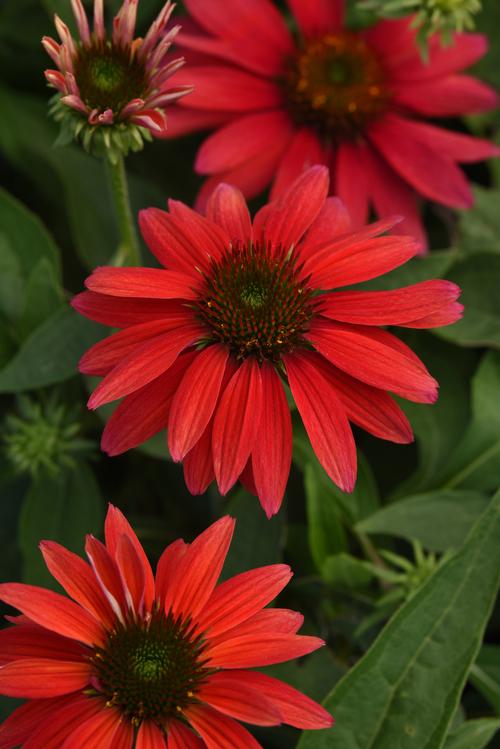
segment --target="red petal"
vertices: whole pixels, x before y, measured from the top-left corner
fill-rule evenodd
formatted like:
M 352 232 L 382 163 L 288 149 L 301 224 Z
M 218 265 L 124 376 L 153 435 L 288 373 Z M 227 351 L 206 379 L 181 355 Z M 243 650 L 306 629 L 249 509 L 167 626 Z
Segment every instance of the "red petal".
M 165 608 L 167 612 L 171 609 L 175 616 L 182 614 L 186 617 L 195 618 L 199 612 L 203 610 L 212 593 L 218 579 L 228 551 L 234 529 L 235 520 L 226 516 L 216 522 L 194 540 L 186 550 L 175 572 L 166 596 Z
M 242 363 L 226 387 L 214 416 L 212 439 L 212 448 L 215 474 L 220 491 L 223 495 L 229 490 L 243 470 L 256 440 L 261 418 L 262 400 L 262 385 L 259 365 L 254 357 L 248 357 Z
M 366 173 L 363 164 L 362 154 L 365 149 L 365 145 L 346 142 L 342 142 L 339 146 L 334 169 L 334 175 L 335 183 L 334 192 L 346 206 L 354 228 L 362 227 L 366 223 L 368 216 L 368 194 L 369 186 Z
M 306 0 L 287 0 L 289 7 L 296 19 L 301 32 L 307 38 L 316 38 L 339 30 L 343 27 L 344 13 L 344 0 L 314 0 L 314 2 L 309 2 Z
M 52 722 L 54 713 L 70 702 L 75 700 L 74 696 L 67 697 L 49 698 L 37 700 L 32 700 L 23 704 L 12 712 L 1 725 L 0 732 L 0 749 L 12 749 L 17 746 L 22 745 L 37 731 L 39 727 L 47 718 Z M 77 698 L 80 703 L 82 698 Z
M 322 640 L 316 637 L 282 634 L 269 633 L 238 636 L 208 647 L 204 654 L 207 658 L 209 667 L 228 669 L 261 667 L 282 662 L 301 657 L 312 652 L 325 644 Z
M 85 549 L 87 555 L 90 561 L 95 574 L 117 618 L 123 622 L 127 608 L 127 604 L 121 578 L 116 562 L 106 547 L 97 539 L 92 536 L 87 536 L 86 540 Z
M 193 279 L 199 280 L 199 274 L 196 270 L 197 266 L 205 268 L 208 258 L 204 248 L 192 243 L 189 236 L 187 236 L 181 224 L 166 212 L 157 208 L 149 208 L 139 212 L 139 224 L 145 241 L 151 251 L 164 267 L 171 267 L 192 275 Z
M 229 238 L 225 231 L 218 225 L 181 202 L 170 199 L 168 203 L 171 214 L 182 228 L 189 242 L 194 246 L 199 248 L 209 258 L 217 260 L 221 258 L 229 244 Z
M 119 540 L 115 556 L 129 608 L 135 614 L 144 615 L 145 576 L 143 565 L 133 544 L 128 536 L 122 536 Z
M 273 366 L 268 362 L 264 362 L 261 368 L 262 386 L 262 415 L 259 430 L 259 437 L 256 441 L 252 454 L 253 475 L 259 499 L 265 511 L 268 518 L 277 513 L 281 505 L 290 471 L 292 452 L 292 428 L 289 408 L 281 381 Z
M 315 365 L 330 382 L 335 389 L 345 409 L 348 419 L 375 436 L 398 443 L 408 443 L 413 441 L 413 433 L 409 422 L 404 413 L 389 395 L 385 392 L 365 384 L 335 367 L 318 354 L 311 353 Z
M 286 249 L 298 243 L 304 234 L 319 214 L 325 202 L 328 193 L 329 181 L 328 168 L 321 166 L 315 166 L 300 175 L 279 200 L 273 203 L 264 226 L 264 232 L 267 240 Z
M 242 683 L 229 672 L 220 672 L 212 675 L 197 691 L 197 698 L 222 713 L 239 720 L 256 725 L 268 726 L 281 724 L 281 715 L 268 697 L 263 695 L 257 690 Z
M 61 746 L 61 749 L 95 749 L 96 746 L 100 749 L 110 749 L 113 742 L 114 735 L 119 727 L 122 718 L 118 712 L 113 708 L 105 707 L 98 713 L 91 717 L 72 731 Z
M 103 699 L 90 698 L 83 695 L 78 695 L 60 699 L 58 709 L 52 711 L 52 715 L 42 721 L 23 746 L 27 749 L 60 749 L 71 731 L 83 723 L 90 717 L 98 714 L 105 709 Z
M 319 460 L 332 480 L 344 491 L 352 492 L 356 479 L 356 449 L 351 429 L 343 406 L 331 384 L 318 369 L 308 353 L 296 353 L 284 356 L 290 387 L 313 448 Z
M 197 285 L 192 276 L 179 271 L 150 268 L 142 268 L 97 267 L 84 283 L 88 289 L 97 293 L 120 297 L 170 299 L 180 298 L 194 300 L 199 296 L 199 287 L 201 283 L 201 276 Z
M 235 241 L 249 241 L 252 237 L 252 230 L 250 214 L 244 197 L 239 189 L 225 183 L 221 183 L 213 192 L 207 203 L 206 212 L 207 217 L 222 228 L 234 244 Z
M 193 322 L 193 313 L 180 307 L 167 318 L 131 326 L 100 341 L 89 349 L 80 360 L 79 365 L 80 372 L 91 375 L 103 376 L 107 374 L 124 359 L 135 352 L 141 345 L 157 336 L 176 329 L 180 326 Z
M 185 457 L 183 462 L 184 476 L 187 488 L 193 495 L 203 494 L 215 477 L 213 466 L 212 446 L 212 422 L 207 428 L 198 442 Z
M 298 612 L 287 609 L 282 609 L 274 608 L 265 608 L 258 612 L 248 619 L 214 637 L 210 636 L 210 643 L 214 646 L 220 643 L 242 636 L 273 636 L 278 634 L 295 635 L 303 625 L 304 619 L 303 615 Z
M 197 355 L 186 372 L 173 398 L 170 409 L 168 427 L 168 442 L 170 453 L 175 461 L 181 460 L 192 448 L 201 437 L 211 418 L 217 403 L 229 353 L 227 349 L 221 345 L 216 344 L 207 347 Z
M 58 594 L 35 586 L 16 583 L 5 583 L 0 586 L 0 598 L 6 603 L 18 609 L 32 620 L 41 626 L 69 638 L 74 639 L 89 645 L 102 644 L 104 633 L 102 626 L 95 619 L 80 606 Z
M 281 196 L 303 172 L 315 165 L 326 163 L 327 157 L 318 137 L 314 131 L 309 128 L 302 128 L 295 131 L 284 153 L 274 178 L 271 194 L 272 201 Z
M 82 558 L 55 542 L 51 541 L 42 541 L 40 547 L 46 564 L 50 572 L 72 598 L 109 629 L 113 625 L 114 619 L 113 613 L 90 567 Z
M 88 407 L 93 409 L 136 391 L 162 374 L 170 367 L 181 352 L 190 345 L 203 336 L 203 329 L 198 323 L 192 323 L 158 336 L 139 347 L 131 354 L 121 361 L 101 382 L 95 390 L 88 402 Z
M 126 537 L 134 549 L 142 569 L 144 581 L 144 595 L 146 607 L 149 611 L 153 602 L 155 594 L 155 582 L 151 566 L 142 546 L 133 529 L 121 511 L 110 503 L 105 522 L 105 535 L 106 545 L 108 550 L 112 556 L 117 557 L 119 545 L 122 538 Z
M 317 218 L 312 224 L 300 246 L 300 251 L 301 257 L 307 257 L 309 253 L 309 248 L 316 252 L 318 247 L 323 245 L 347 234 L 351 229 L 351 223 L 349 214 L 345 205 L 339 198 L 333 197 L 328 197 Z
M 152 382 L 125 398 L 114 411 L 107 423 L 102 436 L 101 449 L 108 454 L 112 456 L 122 453 L 144 442 L 166 427 L 172 398 L 187 368 L 197 354 L 195 351 L 181 354 L 170 368 Z
M 460 75 L 451 75 L 446 77 L 417 83 L 415 82 L 410 85 L 404 84 L 395 91 L 395 101 L 414 110 L 422 115 L 445 117 L 478 113 L 496 108 L 498 104 L 498 95 L 492 88 L 470 76 Z
M 245 671 L 233 671 L 228 675 L 241 684 L 251 686 L 270 699 L 280 712 L 282 721 L 287 724 L 302 729 L 317 729 L 331 727 L 334 722 L 332 716 L 322 707 L 315 702 L 292 687 L 268 675 L 253 671 Z
M 157 599 L 164 605 L 165 599 L 168 594 L 171 582 L 176 574 L 177 566 L 188 548 L 186 543 L 182 539 L 178 539 L 168 545 L 161 555 L 157 566 L 155 582 Z
M 246 729 L 237 722 L 206 706 L 200 705 L 190 705 L 185 711 L 186 717 L 200 735 L 208 749 L 263 749 L 260 745 Z
M 216 65 L 208 64 L 203 66 L 190 65 L 187 71 L 180 70 L 176 74 L 176 83 L 183 85 L 194 85 L 194 91 L 190 94 L 187 105 L 191 108 L 214 111 L 233 112 L 249 112 L 255 110 L 276 108 L 282 104 L 282 94 L 280 88 L 275 82 L 229 65 Z
M 245 572 L 233 577 L 217 586 L 206 606 L 198 618 L 198 630 L 208 631 L 210 638 L 214 638 L 227 630 L 237 626 L 254 615 L 275 598 L 288 583 L 292 576 L 290 568 L 286 565 L 272 565 Z
M 10 662 L 28 658 L 48 658 L 56 660 L 77 661 L 87 655 L 86 649 L 78 643 L 37 625 L 31 624 L 0 629 L 0 667 Z
M 89 291 L 85 291 L 73 297 L 71 304 L 79 313 L 92 320 L 113 327 L 122 328 L 143 323 L 156 321 L 160 318 L 168 318 L 179 311 L 179 302 L 171 300 L 127 299 L 113 297 Z
M 5 664 L 0 670 L 0 690 L 2 694 L 10 697 L 27 698 L 35 699 L 59 696 L 83 689 L 89 684 L 91 676 L 91 669 L 90 664 L 82 660 L 74 662 L 41 658 L 27 658 Z
M 418 191 L 428 198 L 448 206 L 458 208 L 469 208 L 472 204 L 473 198 L 466 178 L 450 157 L 435 147 L 431 140 L 415 137 L 415 123 L 394 114 L 386 114 L 383 119 L 371 125 L 368 134 L 371 140 L 383 156 L 397 172 Z
M 321 299 L 321 314 L 329 318 L 343 322 L 370 325 L 399 325 L 442 310 L 454 303 L 460 294 L 460 289 L 456 284 L 443 280 L 432 280 L 389 291 L 353 291 L 337 292 L 326 295 Z
M 132 723 L 126 723 L 122 721 L 117 726 L 114 734 L 113 734 L 111 743 L 108 749 L 132 749 L 135 731 Z
M 168 749 L 206 749 L 205 744 L 191 731 L 178 721 L 171 721 L 169 725 L 168 740 Z
M 425 316 L 416 320 L 404 323 L 403 327 L 414 328 L 430 328 L 446 326 L 455 322 L 463 317 L 464 307 L 461 303 L 454 303 L 439 311 Z
M 135 747 L 135 749 L 166 749 L 166 743 L 162 731 L 153 723 L 149 721 L 143 721 L 140 726 L 137 736 Z
M 306 336 L 320 353 L 333 364 L 354 377 L 383 390 L 388 390 L 415 402 L 431 403 L 436 400 L 438 384 L 422 364 L 409 349 L 391 334 L 376 328 L 357 326 L 317 320 L 313 323 Z

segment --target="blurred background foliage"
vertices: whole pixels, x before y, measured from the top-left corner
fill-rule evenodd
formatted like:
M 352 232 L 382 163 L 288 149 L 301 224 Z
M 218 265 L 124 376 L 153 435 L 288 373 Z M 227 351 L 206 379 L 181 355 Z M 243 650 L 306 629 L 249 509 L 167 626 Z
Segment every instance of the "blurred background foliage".
M 282 559 L 291 563 L 296 575 L 279 603 L 305 612 L 305 630 L 325 637 L 328 647 L 301 662 L 272 667 L 271 672 L 328 704 L 337 719 L 337 728 L 301 737 L 290 728 L 255 733 L 266 749 L 407 749 L 477 749 L 499 746 L 500 708 L 500 609 L 494 607 L 500 567 L 500 483 L 500 162 L 467 169 L 475 184 L 476 204 L 471 211 L 457 215 L 445 209 L 426 208 L 433 252 L 366 286 L 383 289 L 443 276 L 462 285 L 466 314 L 460 324 L 430 333 L 404 334 L 442 385 L 437 406 L 402 403 L 415 429 L 416 443 L 399 447 L 357 432 L 360 455 L 359 479 L 353 495 L 344 495 L 328 480 L 296 419 L 294 463 L 282 512 L 268 523 L 256 500 L 239 488 L 223 499 L 212 486 L 204 497 L 192 497 L 185 488 L 180 467 L 169 461 L 163 433 L 139 449 L 110 460 L 97 449 L 104 416 L 86 412 L 85 404 L 91 385 L 77 374 L 77 361 L 84 350 L 107 333 L 103 328 L 77 316 L 67 304 L 90 269 L 109 260 L 116 250 L 118 235 L 102 164 L 74 146 L 54 147 L 58 131 L 46 115 L 48 95 L 42 73 L 48 62 L 39 40 L 51 31 L 54 10 L 70 22 L 69 0 L 1 0 L 0 9 L 0 391 L 2 395 L 2 444 L 0 454 L 0 579 L 54 586 L 41 561 L 37 543 L 42 538 L 54 539 L 81 553 L 85 532 L 100 534 L 107 500 L 124 509 L 153 561 L 174 537 L 192 538 L 215 518 L 229 512 L 239 520 L 224 576 Z M 163 204 L 168 195 L 191 203 L 200 182 L 192 170 L 198 136 L 175 142 L 156 142 L 128 159 L 134 209 Z M 491 52 L 476 66 L 478 75 L 500 88 L 500 2 L 485 0 L 476 26 L 490 36 Z M 499 111 L 450 124 L 500 142 Z M 140 0 L 140 25 L 145 28 L 159 10 L 160 0 Z M 13 699 L 0 702 L 3 717 L 13 709 Z M 145 263 L 154 263 L 143 246 Z

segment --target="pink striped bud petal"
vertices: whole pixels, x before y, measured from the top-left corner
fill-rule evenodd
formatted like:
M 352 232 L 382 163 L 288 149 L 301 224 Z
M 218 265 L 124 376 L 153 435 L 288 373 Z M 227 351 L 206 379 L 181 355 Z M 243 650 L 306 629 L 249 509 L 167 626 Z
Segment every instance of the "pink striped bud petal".
M 87 115 L 88 109 L 80 97 L 73 95 L 68 95 L 61 98 L 61 102 L 74 109 L 83 113 Z
M 147 70 L 153 72 L 160 64 L 164 56 L 170 47 L 174 39 L 182 27 L 178 25 L 170 30 L 163 38 L 154 51 L 148 58 L 146 65 Z
M 139 113 L 134 114 L 129 118 L 131 122 L 155 132 L 160 132 L 166 129 L 167 122 L 166 121 L 166 115 L 158 110 L 148 109 L 147 110 L 143 110 Z
M 159 39 L 175 7 L 169 0 L 160 12 L 158 16 L 151 26 L 145 37 L 141 50 L 141 56 L 143 59 L 152 51 Z
M 80 91 L 74 75 L 68 72 L 65 74 L 65 78 L 67 85 L 68 90 L 70 94 L 81 98 Z
M 94 0 L 94 33 L 96 38 L 100 41 L 104 41 L 106 34 L 104 23 L 103 0 Z
M 52 86 L 57 89 L 61 92 L 65 94 L 67 93 L 67 89 L 66 82 L 64 77 L 60 71 L 52 70 L 45 70 L 44 74 L 48 83 Z
M 71 0 L 72 9 L 77 25 L 80 38 L 84 45 L 87 46 L 90 44 L 90 33 L 88 21 L 86 13 L 81 0 Z
M 47 53 L 59 68 L 60 64 L 60 46 L 55 40 L 48 36 L 44 36 L 41 43 Z
M 56 29 L 59 35 L 62 42 L 67 48 L 71 56 L 75 55 L 77 50 L 75 44 L 68 27 L 56 14 L 54 18 Z
M 137 11 L 137 6 L 138 0 L 124 0 L 122 7 L 116 16 L 113 23 L 113 43 L 125 47 L 131 44 L 135 28 Z
M 111 125 L 114 121 L 114 117 L 112 109 L 107 109 L 102 113 L 97 109 L 93 109 L 88 116 L 88 120 L 91 125 Z
M 171 90 L 166 90 L 147 100 L 147 106 L 153 108 L 162 107 L 169 103 L 171 103 L 189 94 L 194 90 L 194 86 L 180 86 L 180 87 L 169 89 Z
M 62 72 L 64 73 L 68 72 L 73 73 L 74 69 L 72 56 L 70 51 L 66 45 L 61 45 L 60 52 L 60 61 L 59 66 Z
M 152 88 L 160 88 L 163 83 L 182 67 L 185 63 L 185 58 L 178 58 L 167 65 L 161 68 L 152 76 L 151 80 L 151 84 Z
M 120 114 L 120 119 L 126 119 L 131 115 L 143 109 L 145 105 L 145 100 L 137 98 L 130 101 L 122 110 Z

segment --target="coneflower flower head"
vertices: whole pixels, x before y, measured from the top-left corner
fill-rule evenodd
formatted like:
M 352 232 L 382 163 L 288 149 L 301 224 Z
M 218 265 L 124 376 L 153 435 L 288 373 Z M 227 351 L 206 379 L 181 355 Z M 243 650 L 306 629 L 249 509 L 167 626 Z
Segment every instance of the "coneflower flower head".
M 184 63 L 184 58 L 170 60 L 165 56 L 181 26 L 175 26 L 167 31 L 167 26 L 175 6 L 168 0 L 144 38 L 134 38 L 138 4 L 139 0 L 125 0 L 113 20 L 112 33 L 108 36 L 104 23 L 103 0 L 95 0 L 92 30 L 81 0 L 71 0 L 79 37 L 75 40 L 66 24 L 55 14 L 55 24 L 60 40 L 60 44 L 49 36 L 42 39 L 43 46 L 58 68 L 45 71 L 47 82 L 59 92 L 52 102 L 51 113 L 62 126 L 60 142 L 67 142 L 78 136 L 87 149 L 98 153 L 105 150 L 112 155 L 142 148 L 144 140 L 165 131 L 167 124 L 166 108 L 168 104 L 189 93 L 193 87 L 186 85 L 170 88 L 166 82 Z

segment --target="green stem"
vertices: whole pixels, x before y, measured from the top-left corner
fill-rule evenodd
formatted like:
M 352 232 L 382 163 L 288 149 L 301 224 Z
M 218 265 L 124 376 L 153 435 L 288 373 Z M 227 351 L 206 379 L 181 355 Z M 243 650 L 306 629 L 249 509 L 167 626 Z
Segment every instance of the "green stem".
M 106 160 L 108 177 L 120 231 L 121 239 L 119 250 L 115 259 L 115 265 L 132 265 L 136 266 L 141 264 L 140 248 L 130 203 L 130 198 L 124 160 L 123 155 L 119 155 L 116 161 Z

